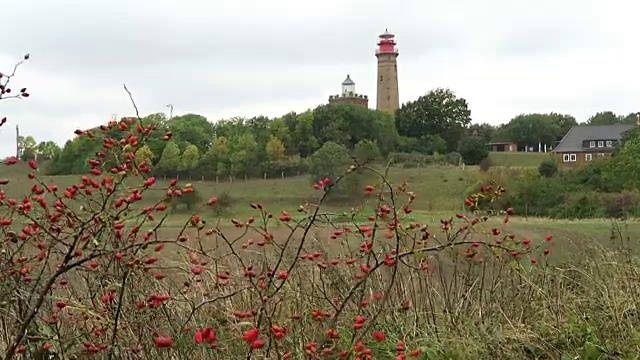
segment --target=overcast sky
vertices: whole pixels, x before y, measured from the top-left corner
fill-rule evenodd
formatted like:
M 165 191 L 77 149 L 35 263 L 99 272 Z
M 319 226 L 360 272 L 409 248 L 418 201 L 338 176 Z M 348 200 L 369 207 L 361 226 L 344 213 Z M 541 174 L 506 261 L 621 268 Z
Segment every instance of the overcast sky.
M 625 114 L 640 109 L 640 85 L 639 76 L 640 2 L 632 0 L 448 0 L 324 0 L 320 1 L 266 0 L 35 0 L 5 2 L 0 11 L 2 42 L 0 46 L 0 71 L 8 72 L 24 53 L 31 53 L 31 60 L 20 69 L 14 85 L 27 87 L 32 96 L 26 101 L 10 100 L 0 102 L 0 116 L 8 116 L 10 123 L 0 131 L 0 156 L 11 155 L 15 150 L 14 137 L 16 123 L 25 135 L 34 135 L 37 141 L 52 140 L 63 144 L 76 128 L 88 128 L 108 121 L 113 113 L 122 116 L 134 114 L 122 84 L 126 83 L 133 93 L 142 114 L 167 111 L 166 104 L 174 104 L 174 115 L 192 112 L 207 116 L 210 121 L 233 116 L 278 116 L 293 110 L 299 112 L 326 102 L 329 95 L 338 93 L 347 73 L 356 83 L 356 91 L 370 96 L 370 107 L 375 107 L 376 60 L 374 53 L 378 35 L 386 29 L 396 34 L 399 51 L 398 65 L 401 102 L 411 101 L 435 87 L 448 87 L 468 100 L 474 122 L 503 123 L 519 113 L 553 111 L 572 114 L 581 122 L 597 111 L 610 110 Z

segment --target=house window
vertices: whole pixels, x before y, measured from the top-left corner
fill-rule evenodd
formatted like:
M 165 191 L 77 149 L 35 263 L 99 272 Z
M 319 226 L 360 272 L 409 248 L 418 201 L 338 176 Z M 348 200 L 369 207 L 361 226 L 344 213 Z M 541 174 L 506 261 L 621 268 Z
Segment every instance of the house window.
M 576 162 L 577 158 L 576 154 L 570 154 L 570 162 Z
M 606 155 L 603 153 L 598 153 L 598 157 L 603 157 Z
M 598 147 L 604 147 L 604 141 L 598 141 Z
M 570 157 L 569 154 L 563 154 L 563 162 L 568 162 L 570 161 Z
M 596 144 L 596 142 L 594 141 L 590 141 L 589 146 L 590 148 L 594 148 Z
M 612 147 L 613 145 L 613 141 L 611 140 L 607 140 L 606 143 L 606 147 Z
M 592 154 L 588 153 L 586 154 L 585 155 L 585 160 L 588 161 L 592 161 Z

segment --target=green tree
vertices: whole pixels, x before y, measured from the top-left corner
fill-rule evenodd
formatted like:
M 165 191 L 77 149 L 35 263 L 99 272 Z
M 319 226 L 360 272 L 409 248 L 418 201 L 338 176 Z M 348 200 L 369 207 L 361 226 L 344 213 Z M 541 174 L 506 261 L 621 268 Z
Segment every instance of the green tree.
M 360 165 L 369 161 L 374 161 L 380 157 L 380 151 L 376 143 L 376 142 L 370 140 L 364 139 L 359 142 L 355 145 L 354 152 L 354 156 Z
M 611 111 L 605 111 L 603 112 L 599 112 L 592 116 L 587 120 L 587 125 L 610 125 L 622 123 L 624 119 L 623 117 L 618 115 Z
M 209 122 L 206 117 L 195 114 L 187 114 L 174 117 L 171 120 L 167 121 L 167 125 L 173 134 L 172 140 L 179 144 L 181 149 L 185 149 L 188 144 L 192 144 L 196 146 L 200 153 L 204 153 L 208 150 L 215 135 L 215 129 L 212 123 Z
M 397 130 L 400 135 L 414 138 L 420 138 L 426 135 L 437 135 L 444 139 L 447 145 L 447 150 L 454 151 L 465 132 L 465 130 L 471 121 L 470 112 L 467 102 L 464 98 L 458 97 L 451 90 L 443 88 L 437 88 L 420 97 L 416 101 L 404 103 L 396 113 L 396 124 Z
M 136 162 L 138 165 L 144 162 L 145 162 L 149 165 L 153 164 L 154 155 L 152 151 L 148 145 L 144 145 L 136 151 L 135 158 L 136 156 Z
M 509 140 L 514 142 L 521 146 L 530 146 L 537 148 L 539 144 L 543 145 L 552 146 L 561 134 L 561 124 L 555 119 L 547 114 L 533 113 L 535 114 L 521 114 L 513 118 L 505 127 L 506 134 L 508 134 Z
M 55 142 L 51 141 L 43 141 L 38 144 L 36 148 L 36 153 L 39 159 L 49 160 L 57 158 L 60 154 L 62 150 Z
M 18 139 L 18 143 L 21 151 L 20 156 L 22 161 L 32 160 L 37 157 L 37 143 L 33 136 L 28 136 L 24 137 L 20 136 Z
M 627 135 L 623 144 L 616 150 L 615 154 L 612 158 L 605 175 L 610 182 L 622 181 L 623 187 L 629 189 L 640 189 L 640 156 L 637 155 L 640 154 L 640 131 L 636 130 Z
M 327 141 L 315 152 L 309 157 L 309 172 L 311 183 L 315 183 L 320 180 L 327 178 L 334 181 L 345 172 L 350 161 L 350 157 L 345 146 L 331 141 Z
M 180 170 L 184 172 L 190 172 L 194 170 L 198 167 L 200 159 L 200 153 L 197 146 L 192 144 L 188 144 L 183 152 L 181 156 Z
M 573 116 L 565 114 L 554 113 L 552 112 L 547 115 L 552 121 L 557 124 L 559 129 L 556 138 L 557 141 L 560 141 L 568 132 L 573 126 L 578 125 L 577 121 Z
M 166 174 L 173 174 L 177 173 L 180 169 L 180 164 L 181 160 L 180 155 L 180 150 L 177 144 L 173 141 L 168 141 L 163 151 L 160 159 L 158 163 L 159 170 Z
M 230 150 L 227 138 L 223 136 L 219 136 L 214 140 L 210 149 L 201 158 L 200 165 L 199 165 L 201 173 L 207 176 L 226 176 L 230 174 L 230 169 L 229 154 Z
M 479 124 L 470 124 L 465 135 L 470 136 L 477 136 L 482 139 L 485 143 L 489 143 L 494 135 L 496 131 L 496 127 L 490 124 L 486 123 Z
M 258 153 L 258 145 L 253 135 L 249 133 L 247 133 L 237 137 L 234 139 L 230 154 L 230 167 L 231 175 L 235 176 L 242 175 L 248 176 L 255 175 L 257 170 L 261 170 L 256 165 L 256 157 Z
M 553 177 L 558 171 L 558 164 L 556 161 L 550 160 L 545 160 L 539 165 L 538 170 L 538 171 L 541 176 L 548 177 Z
M 466 137 L 460 142 L 459 146 L 458 151 L 464 160 L 465 164 L 471 165 L 475 165 L 479 164 L 482 160 L 488 157 L 489 151 L 485 143 L 482 139 L 473 137 Z
M 298 116 L 295 127 L 293 137 L 293 143 L 296 144 L 297 150 L 301 157 L 307 157 L 316 151 L 321 146 L 314 134 L 314 115 L 312 111 L 306 111 Z
M 629 114 L 622 119 L 621 122 L 625 124 L 636 124 L 638 120 L 638 115 L 640 112 L 633 112 Z
M 283 159 L 285 155 L 285 148 L 282 141 L 278 138 L 272 135 L 270 139 L 266 146 L 266 150 L 267 158 L 270 162 L 274 162 L 279 161 Z
M 278 118 L 271 121 L 269 125 L 269 132 L 270 136 L 280 139 L 284 147 L 285 153 L 289 154 L 293 154 L 297 153 L 297 147 L 293 142 L 293 138 L 290 130 L 287 124 L 283 118 Z

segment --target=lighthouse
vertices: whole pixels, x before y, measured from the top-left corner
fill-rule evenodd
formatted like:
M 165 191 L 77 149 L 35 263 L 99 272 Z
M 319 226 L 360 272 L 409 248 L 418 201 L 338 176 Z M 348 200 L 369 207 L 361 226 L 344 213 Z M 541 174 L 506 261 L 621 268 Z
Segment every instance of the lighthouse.
M 379 35 L 376 52 L 375 53 L 378 61 L 377 74 L 377 97 L 376 108 L 379 110 L 389 110 L 394 111 L 399 108 L 399 94 L 398 85 L 397 58 L 399 54 L 397 47 L 396 49 L 395 35 L 385 30 L 383 34 Z
M 355 83 L 348 74 L 346 78 L 341 84 L 342 88 L 341 94 L 337 95 L 331 95 L 329 98 L 329 103 L 334 104 L 349 104 L 356 105 L 361 107 L 368 108 L 368 99 L 367 95 L 363 95 L 355 92 Z

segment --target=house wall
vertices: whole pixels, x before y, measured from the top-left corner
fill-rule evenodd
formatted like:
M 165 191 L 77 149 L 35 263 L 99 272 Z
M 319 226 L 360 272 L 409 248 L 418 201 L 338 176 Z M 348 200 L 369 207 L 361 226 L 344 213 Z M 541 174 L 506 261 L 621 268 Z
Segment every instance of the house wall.
M 496 152 L 517 152 L 517 145 L 515 144 L 493 144 L 491 147 L 491 151 Z
M 592 161 L 598 158 L 599 154 L 604 154 L 605 158 L 612 154 L 609 152 L 600 152 L 602 153 L 594 152 L 572 152 L 570 153 L 554 153 L 554 157 L 558 162 L 560 166 L 571 167 L 577 167 L 582 166 L 588 163 L 586 154 L 590 154 Z M 564 154 L 571 156 L 571 154 L 575 154 L 576 162 L 564 162 Z

